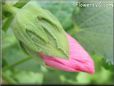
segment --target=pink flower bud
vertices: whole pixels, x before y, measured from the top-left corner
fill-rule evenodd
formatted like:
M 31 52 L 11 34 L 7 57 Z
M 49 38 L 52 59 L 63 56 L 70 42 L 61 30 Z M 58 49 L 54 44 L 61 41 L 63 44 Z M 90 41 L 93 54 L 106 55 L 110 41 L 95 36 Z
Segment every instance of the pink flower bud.
M 69 59 L 67 60 L 68 59 L 63 59 L 58 57 L 48 56 L 41 52 L 39 54 L 44 61 L 47 66 L 48 64 L 48 66 L 56 68 L 62 70 L 70 72 L 86 72 L 92 74 L 93 74 L 95 70 L 94 69 L 94 63 L 90 56 L 78 42 L 68 34 L 67 33 L 67 38 L 69 43 L 70 51 Z

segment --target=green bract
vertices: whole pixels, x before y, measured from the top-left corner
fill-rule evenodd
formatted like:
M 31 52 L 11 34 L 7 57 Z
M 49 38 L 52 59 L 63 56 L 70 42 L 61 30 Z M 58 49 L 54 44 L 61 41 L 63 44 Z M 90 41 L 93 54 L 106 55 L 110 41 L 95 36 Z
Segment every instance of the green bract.
M 34 52 L 43 52 L 47 55 L 51 56 L 55 56 L 63 58 L 68 58 L 69 52 L 68 39 L 67 41 L 66 34 L 58 20 L 47 10 L 43 9 L 40 7 L 32 3 L 27 3 L 23 8 L 18 10 L 18 11 L 15 15 L 15 17 L 13 21 L 12 26 L 14 33 L 19 41 L 20 41 L 21 45 L 27 50 Z

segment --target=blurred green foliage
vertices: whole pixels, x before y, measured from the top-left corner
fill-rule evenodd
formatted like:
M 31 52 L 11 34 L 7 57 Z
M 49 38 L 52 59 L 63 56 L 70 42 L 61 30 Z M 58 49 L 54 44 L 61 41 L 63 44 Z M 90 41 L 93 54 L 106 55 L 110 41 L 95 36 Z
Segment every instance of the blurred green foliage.
M 52 68 L 48 68 L 47 66 L 42 63 L 42 66 L 39 62 L 37 58 L 32 57 L 27 54 L 21 49 L 19 44 L 14 35 L 11 28 L 9 27 L 11 22 L 9 22 L 7 21 L 4 27 L 5 27 L 5 30 L 2 30 L 2 69 L 2 75 L 3 83 L 6 84 L 114 84 L 114 76 L 113 69 L 114 69 L 113 65 L 106 63 L 105 59 L 101 58 L 102 57 L 94 53 L 91 54 L 91 55 L 94 60 L 95 64 L 95 70 L 96 70 L 94 75 L 91 75 L 86 73 L 80 72 L 81 73 L 73 72 L 66 72 L 58 70 Z M 67 2 L 62 3 L 58 2 L 50 2 L 46 3 L 42 2 L 38 2 L 42 7 L 51 11 L 59 20 L 62 24 L 64 28 L 67 32 L 72 34 L 72 32 L 75 26 L 73 23 L 72 16 L 72 14 L 75 8 L 75 5 L 71 3 L 70 4 Z M 77 7 L 78 10 L 76 11 L 77 13 L 82 11 L 80 11 Z M 8 17 L 4 18 L 7 19 Z
M 77 13 L 77 9 L 74 10 L 73 15 L 73 19 L 74 25 L 75 23 L 74 29 L 73 29 L 70 31 L 80 43 L 81 44 L 82 44 L 87 51 L 91 53 L 95 53 L 101 56 L 102 57 L 106 58 L 106 61 L 112 64 L 114 64 L 113 55 L 113 46 L 112 48 L 113 44 L 113 7 L 89 7 L 81 8 L 82 7 L 78 8 L 82 11 L 78 12 Z
M 39 3 L 43 8 L 48 10 L 52 12 L 58 19 L 62 25 L 65 30 L 66 30 L 73 27 L 73 22 L 71 18 L 72 18 L 72 15 L 75 5 L 73 5 L 73 1 L 66 2 L 68 1 L 64 2 L 58 2 L 60 1 L 56 2 L 52 1 L 51 3 L 49 2 L 45 3 L 43 2 L 39 2 Z

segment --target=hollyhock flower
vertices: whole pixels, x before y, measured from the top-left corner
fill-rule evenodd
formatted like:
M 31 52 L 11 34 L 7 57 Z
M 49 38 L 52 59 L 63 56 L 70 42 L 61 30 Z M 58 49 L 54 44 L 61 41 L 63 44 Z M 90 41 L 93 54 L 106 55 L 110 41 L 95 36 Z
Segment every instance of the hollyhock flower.
M 7 4 L 3 7 L 9 10 L 6 11 L 10 11 L 13 15 L 14 18 L 11 25 L 14 33 L 20 44 L 24 51 L 25 50 L 29 55 L 30 53 L 33 57 L 38 53 L 46 64 L 51 67 L 52 67 L 66 71 L 73 72 L 80 72 L 82 71 L 87 72 L 93 74 L 94 72 L 94 64 L 92 60 L 89 55 L 78 42 L 69 35 L 67 33 L 67 36 L 62 26 L 55 16 L 48 11 L 38 6 L 34 3 L 30 3 L 29 1 L 22 9 L 20 9 L 8 4 Z
M 68 34 L 67 33 L 67 38 L 69 42 L 70 52 L 69 58 L 68 60 L 66 59 L 61 58 L 57 57 L 50 56 L 46 55 L 42 52 L 39 53 L 40 57 L 44 60 L 45 64 L 51 67 L 52 67 L 62 70 L 72 72 L 86 72 L 92 74 L 94 73 L 94 63 L 90 56 L 78 42 Z

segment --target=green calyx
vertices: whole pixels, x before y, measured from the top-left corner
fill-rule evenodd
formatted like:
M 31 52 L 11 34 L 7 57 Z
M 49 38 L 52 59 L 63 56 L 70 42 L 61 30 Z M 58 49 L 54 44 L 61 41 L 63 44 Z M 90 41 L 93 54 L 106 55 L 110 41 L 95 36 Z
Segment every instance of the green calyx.
M 27 52 L 28 50 L 30 51 L 38 53 L 38 52 L 42 52 L 46 54 L 46 55 L 58 57 L 63 58 L 68 58 L 69 56 L 69 47 L 68 42 L 65 31 L 64 30 L 58 20 L 47 10 L 43 9 L 37 5 L 34 4 L 29 2 L 21 9 L 17 12 L 13 21 L 12 26 L 14 33 L 19 41 L 20 41 L 22 46 L 25 46 L 23 47 Z

